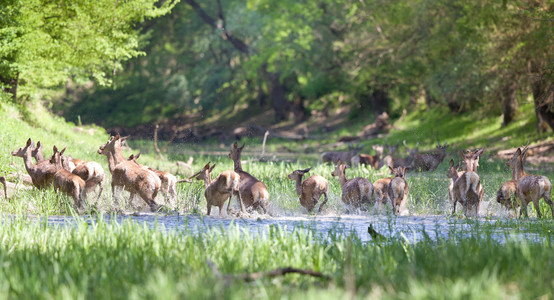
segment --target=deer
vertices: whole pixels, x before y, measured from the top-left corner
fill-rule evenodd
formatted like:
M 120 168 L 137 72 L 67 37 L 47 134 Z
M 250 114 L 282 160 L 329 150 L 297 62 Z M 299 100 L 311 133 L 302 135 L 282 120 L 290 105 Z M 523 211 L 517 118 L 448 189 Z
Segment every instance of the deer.
M 376 151 L 376 155 L 363 154 L 359 154 L 352 157 L 351 162 L 353 166 L 355 166 L 359 164 L 367 165 L 375 169 L 377 169 L 381 158 L 383 153 L 384 147 L 379 145 L 372 145 L 372 148 Z
M 374 196 L 376 203 L 380 206 L 389 202 L 388 188 L 390 183 L 393 178 L 392 175 L 391 177 L 381 178 L 377 180 L 373 183 L 374 191 Z M 390 167 L 389 168 L 390 172 L 394 175 L 394 169 Z
M 517 181 L 514 179 L 507 181 L 503 183 L 497 192 L 496 198 L 497 202 L 505 207 L 509 210 L 513 209 L 516 210 L 519 206 L 517 199 Z
M 137 155 L 133 155 L 129 156 L 128 160 L 133 161 L 138 165 L 152 172 L 157 176 L 158 176 L 161 182 L 161 186 L 160 191 L 163 193 L 166 203 L 170 203 L 175 201 L 177 196 L 176 185 L 179 182 L 185 182 L 183 181 L 178 181 L 176 177 L 171 173 L 155 169 L 145 166 L 141 165 L 136 161 L 140 156 L 140 151 Z
M 388 145 L 386 146 L 388 150 L 388 154 L 381 159 L 378 164 L 378 169 L 381 169 L 383 166 L 392 167 L 394 166 L 393 159 L 394 161 L 393 156 L 396 151 L 398 147 L 398 143 L 394 145 Z
M 56 167 L 48 161 L 42 161 L 36 164 L 32 163 L 32 150 L 35 148 L 30 138 L 26 141 L 26 145 L 16 150 L 12 151 L 12 156 L 21 157 L 23 158 L 26 170 L 31 177 L 32 182 L 35 187 L 39 189 L 44 189 L 51 185 L 53 180 L 54 175 L 56 172 Z
M 444 145 L 441 145 L 437 142 L 436 148 L 439 152 L 431 153 L 419 153 L 414 156 L 412 168 L 418 171 L 434 171 L 438 166 L 444 159 L 446 155 L 446 149 L 448 146 L 446 141 Z
M 67 165 L 67 160 L 63 156 L 64 151 L 65 153 L 66 147 L 59 152 L 55 145 L 53 148 L 53 155 L 49 162 L 55 166 L 56 172 L 54 175 L 53 182 L 54 190 L 58 192 L 60 191 L 65 194 L 71 196 L 77 209 L 84 207 L 84 202 L 86 198 L 85 183 L 83 179 L 67 170 L 69 168 Z
M 342 192 L 342 196 L 341 198 L 344 204 L 355 206 L 353 207 L 359 207 L 363 204 L 371 204 L 373 193 L 374 195 L 374 189 L 372 183 L 368 179 L 360 177 L 355 178 L 348 180 L 345 175 L 345 169 L 349 167 L 341 162 L 340 158 L 336 163 L 334 171 L 330 175 L 339 177 L 339 181 L 341 186 Z
M 96 200 L 98 201 L 102 193 L 105 176 L 104 170 L 100 164 L 94 161 L 86 161 L 78 159 L 72 158 L 71 155 L 67 155 L 67 170 L 76 175 L 82 178 L 86 182 L 85 188 L 88 195 L 92 191 L 99 187 L 97 194 Z M 36 159 L 37 163 L 39 163 L 45 160 L 43 154 L 43 146 L 39 140 L 36 146 L 32 151 L 32 156 Z
M 221 172 L 212 182 L 211 173 L 217 164 L 213 164 L 210 168 L 210 162 L 208 162 L 201 170 L 188 178 L 189 179 L 195 178 L 195 179 L 204 181 L 205 191 L 205 196 L 207 204 L 207 215 L 210 215 L 212 206 L 216 206 L 219 207 L 219 215 L 221 216 L 225 202 L 228 200 L 227 211 L 228 216 L 230 213 L 230 205 L 232 196 L 235 195 L 239 203 L 240 207 L 242 213 L 247 214 L 242 199 L 239 189 L 240 179 L 240 175 L 232 170 L 228 170 Z
M 328 197 L 329 185 L 326 179 L 319 175 L 312 175 L 302 182 L 302 177 L 311 170 L 311 167 L 303 170 L 296 170 L 287 176 L 290 179 L 295 181 L 296 192 L 299 197 L 300 204 L 310 212 L 314 209 L 322 195 L 324 196 L 324 200 L 319 207 L 319 212 L 321 212 L 323 207 L 328 201 Z
M 544 176 L 527 174 L 524 169 L 524 159 L 529 147 L 526 146 L 523 151 L 519 147 L 508 161 L 508 164 L 512 170 L 514 179 L 517 183 L 517 197 L 519 201 L 520 208 L 519 217 L 523 214 L 527 218 L 527 205 L 532 201 L 538 217 L 542 218 L 539 206 L 539 201 L 542 197 L 550 207 L 553 219 L 554 217 L 554 206 L 551 197 L 552 185 L 548 178 Z
M 360 145 L 354 146 L 350 144 L 347 146 L 349 147 L 349 151 L 337 151 L 325 152 L 321 155 L 323 162 L 331 162 L 336 164 L 336 163 L 339 159 L 344 162 L 351 163 L 352 159 L 352 158 L 356 156 L 358 151 L 364 146 Z
M 476 217 L 478 214 L 481 202 L 480 197 L 480 191 L 479 186 L 481 185 L 480 178 L 476 173 L 471 171 L 459 172 L 458 169 L 460 164 L 454 165 L 454 162 L 451 158 L 449 166 L 447 177 L 451 179 L 449 187 L 449 196 L 452 207 L 452 214 L 455 214 L 457 202 L 461 203 L 464 209 L 464 214 L 467 215 L 474 212 Z
M 258 209 L 256 208 L 261 207 L 265 215 L 268 213 L 269 201 L 269 194 L 264 183 L 259 180 L 242 169 L 241 158 L 241 154 L 245 146 L 244 144 L 239 148 L 236 141 L 228 156 L 234 163 L 234 171 L 240 175 L 239 191 L 244 205 L 247 208 Z
M 393 210 L 393 214 L 398 215 L 404 210 L 409 190 L 409 187 L 405 178 L 405 173 L 408 168 L 401 166 L 392 169 L 394 176 L 391 180 L 388 186 L 388 198 L 390 199 Z
M 419 142 L 412 148 L 408 147 L 405 140 L 404 139 L 403 144 L 408 154 L 406 157 L 402 158 L 393 158 L 392 161 L 392 167 L 394 168 L 401 167 L 405 167 L 409 169 L 411 168 L 415 155 L 417 154 Z
M 121 141 L 127 138 L 120 138 L 119 133 L 111 137 L 109 141 L 98 149 L 98 154 L 107 156 L 109 169 L 112 175 L 112 192 L 117 205 L 117 198 L 115 192 L 116 188 L 123 188 L 130 192 L 132 198 L 137 194 L 147 203 L 152 211 L 157 211 L 161 206 L 156 203 L 155 199 L 159 191 L 161 184 L 160 178 L 152 172 L 143 169 L 134 162 L 126 160 L 121 151 Z
M 462 171 L 458 171 L 461 172 L 465 172 L 469 171 L 477 173 L 477 170 L 479 166 L 479 160 L 480 156 L 484 151 L 484 146 L 483 148 L 477 149 L 473 151 L 469 150 L 464 151 L 464 153 L 462 153 L 462 160 L 463 158 L 462 167 Z M 482 184 L 479 182 L 478 190 L 479 194 L 479 202 L 482 202 L 484 194 L 484 190 Z

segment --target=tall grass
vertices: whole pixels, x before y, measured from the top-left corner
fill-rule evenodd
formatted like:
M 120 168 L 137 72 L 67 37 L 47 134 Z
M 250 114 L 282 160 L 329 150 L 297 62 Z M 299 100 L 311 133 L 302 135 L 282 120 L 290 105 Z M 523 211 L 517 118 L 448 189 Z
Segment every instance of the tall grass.
M 484 298 L 502 298 L 527 299 L 553 296 L 554 278 L 551 271 L 554 265 L 553 239 L 551 233 L 554 228 L 553 222 L 539 222 L 528 225 L 512 222 L 498 224 L 491 223 L 485 227 L 478 222 L 468 222 L 469 230 L 476 233 L 469 236 L 454 232 L 447 237 L 436 240 L 427 238 L 415 245 L 400 237 L 381 242 L 363 243 L 355 236 L 332 230 L 326 234 L 317 234 L 305 228 L 298 228 L 290 235 L 280 227 L 271 226 L 266 234 L 254 234 L 233 225 L 226 232 L 216 228 L 197 233 L 150 228 L 135 222 L 111 223 L 99 219 L 88 222 L 77 220 L 76 224 L 59 227 L 48 225 L 40 219 L 13 217 L 4 220 L 0 230 L 0 265 L 0 295 L 4 298 L 66 298 L 70 299 L 85 298 L 165 298 L 216 298 L 225 299 L 244 298 L 273 299 L 285 297 L 331 298 L 358 297 L 408 299 L 448 298 L 453 299 Z M 206 264 L 209 258 L 222 274 L 236 275 L 245 272 L 265 271 L 286 266 L 310 269 L 321 272 L 330 277 L 329 281 L 298 275 L 289 275 L 272 279 L 267 278 L 251 283 L 220 278 Z M 533 242 L 508 238 L 504 244 L 497 243 L 494 236 L 501 225 L 507 231 L 522 226 L 542 236 L 541 241 Z

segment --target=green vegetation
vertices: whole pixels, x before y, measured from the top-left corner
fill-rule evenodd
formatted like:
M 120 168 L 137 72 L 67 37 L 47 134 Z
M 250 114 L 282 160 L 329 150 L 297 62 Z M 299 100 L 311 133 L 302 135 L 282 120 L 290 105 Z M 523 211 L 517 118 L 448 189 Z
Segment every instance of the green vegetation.
M 550 271 L 554 266 L 553 237 L 554 224 L 550 221 L 528 223 L 512 221 L 492 223 L 467 222 L 467 231 L 451 231 L 447 236 L 435 239 L 431 230 L 421 242 L 413 244 L 400 236 L 378 243 L 364 243 L 356 236 L 346 235 L 336 228 L 321 236 L 305 228 L 296 228 L 293 234 L 288 234 L 281 228 L 271 226 L 266 233 L 253 234 L 232 224 L 228 230 L 208 229 L 200 233 L 153 228 L 131 221 L 120 224 L 99 219 L 89 223 L 77 219 L 75 225 L 54 226 L 33 218 L 12 217 L 4 220 L 0 230 L 0 262 L 3 267 L 0 273 L 0 291 L 4 298 L 65 299 L 88 298 L 124 298 L 128 299 L 157 298 L 216 298 L 229 299 L 246 298 L 277 299 L 282 297 L 332 299 L 350 296 L 391 299 L 460 299 L 493 298 L 531 299 L 551 296 L 554 280 Z M 230 275 L 271 270 L 284 266 L 311 269 L 329 276 L 329 280 L 315 279 L 308 276 L 288 275 L 271 279 L 266 277 L 248 284 L 237 279 L 228 281 L 217 276 L 207 263 L 208 258 L 221 273 Z M 537 234 L 537 241 L 522 240 L 510 234 L 521 230 Z M 494 239 L 499 235 L 507 238 L 503 244 Z

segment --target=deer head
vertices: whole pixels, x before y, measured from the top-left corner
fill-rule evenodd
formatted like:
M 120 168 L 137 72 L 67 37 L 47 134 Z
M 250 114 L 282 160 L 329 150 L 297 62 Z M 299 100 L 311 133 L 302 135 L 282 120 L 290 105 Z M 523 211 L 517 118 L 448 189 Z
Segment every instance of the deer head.
M 27 152 L 32 151 L 33 144 L 32 143 L 31 139 L 29 138 L 26 143 L 26 145 L 16 150 L 12 151 L 12 156 L 23 157 L 24 157 Z
M 241 156 L 241 153 L 245 146 L 245 144 L 244 144 L 240 147 L 239 148 L 237 143 L 236 141 L 233 145 L 233 150 L 232 148 L 228 156 L 228 157 L 234 161 L 237 160 L 239 160 Z
M 296 170 L 292 172 L 292 173 L 287 176 L 289 179 L 294 180 L 301 179 L 305 173 L 309 172 L 311 169 L 311 167 L 303 170 Z

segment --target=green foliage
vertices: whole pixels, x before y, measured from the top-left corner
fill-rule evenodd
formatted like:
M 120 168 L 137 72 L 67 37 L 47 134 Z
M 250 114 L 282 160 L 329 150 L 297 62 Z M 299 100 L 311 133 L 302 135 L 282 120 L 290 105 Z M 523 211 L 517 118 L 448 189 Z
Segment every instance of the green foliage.
M 35 88 L 54 87 L 65 82 L 72 75 L 78 81 L 87 80 L 92 77 L 104 86 L 111 83 L 110 75 L 121 69 L 121 62 L 145 53 L 138 49 L 139 38 L 136 25 L 146 20 L 167 14 L 178 1 L 167 1 L 160 5 L 154 0 L 118 1 L 47 1 L 35 0 L 27 1 L 9 0 L 0 7 L 0 76 L 2 85 L 13 84 L 8 80 L 14 78 L 19 81 L 23 94 L 34 96 Z

